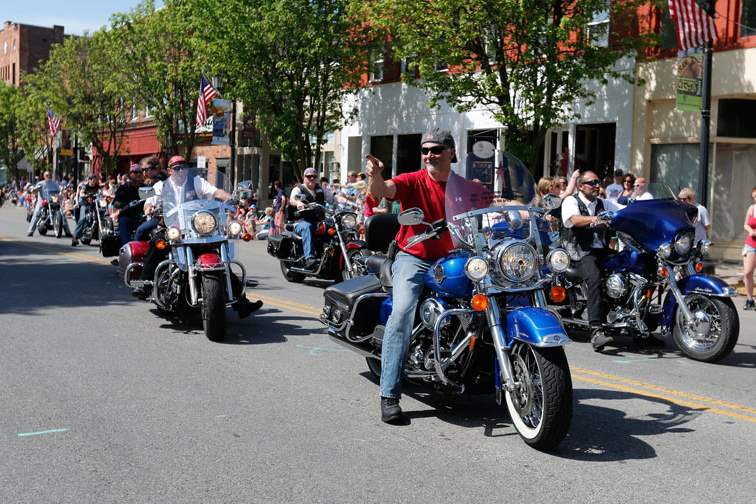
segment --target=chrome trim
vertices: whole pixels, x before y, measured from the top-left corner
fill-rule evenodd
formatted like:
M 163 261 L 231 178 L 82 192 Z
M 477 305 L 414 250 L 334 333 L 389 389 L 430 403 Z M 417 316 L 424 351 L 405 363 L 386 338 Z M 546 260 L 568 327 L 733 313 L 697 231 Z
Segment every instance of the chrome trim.
M 353 320 L 357 309 L 361 302 L 367 299 L 380 298 L 386 298 L 390 295 L 387 293 L 382 292 L 378 293 L 370 293 L 359 296 L 356 300 L 351 310 L 351 312 L 347 320 L 337 325 L 333 324 L 322 312 L 319 319 L 322 323 L 337 332 L 345 330 L 344 337 L 346 340 L 352 343 L 362 343 L 373 337 L 372 333 L 368 335 L 358 338 L 351 338 L 350 335 L 351 328 L 354 324 Z
M 160 262 L 156 268 L 155 273 L 153 279 L 153 289 L 151 298 L 159 308 L 167 310 L 167 307 L 160 302 L 156 291 L 159 285 L 158 283 L 159 275 L 161 274 L 161 270 L 165 268 L 170 266 L 174 261 L 170 258 Z M 177 268 L 177 272 L 181 270 Z
M 143 266 L 143 263 L 139 262 L 135 263 L 131 263 L 126 266 L 123 277 L 123 280 L 127 287 L 132 288 L 131 283 L 129 279 L 130 274 L 132 269 L 137 266 Z
M 442 323 L 445 319 L 453 316 L 473 314 L 476 313 L 470 309 L 451 309 L 442 313 L 437 317 L 433 332 L 433 357 L 436 376 L 446 385 L 461 388 L 464 386 L 450 380 L 445 374 L 445 370 L 447 366 L 463 352 L 457 347 L 452 351 L 452 358 L 442 362 L 440 355 L 440 334 Z M 463 341 L 469 342 L 471 336 L 469 333 Z M 455 358 L 454 355 L 456 350 L 458 352 Z
M 231 281 L 230 269 L 229 264 L 230 259 L 229 256 L 228 245 L 226 241 L 220 245 L 220 256 L 222 263 L 222 268 L 225 274 L 226 285 L 227 293 L 227 300 L 231 300 L 234 299 L 233 291 Z M 242 284 L 242 292 L 243 290 L 244 284 Z
M 190 302 L 191 306 L 195 306 L 199 303 L 198 292 L 196 281 L 197 275 L 194 255 L 190 247 L 186 246 L 183 246 L 187 261 L 188 269 L 188 277 L 190 296 Z

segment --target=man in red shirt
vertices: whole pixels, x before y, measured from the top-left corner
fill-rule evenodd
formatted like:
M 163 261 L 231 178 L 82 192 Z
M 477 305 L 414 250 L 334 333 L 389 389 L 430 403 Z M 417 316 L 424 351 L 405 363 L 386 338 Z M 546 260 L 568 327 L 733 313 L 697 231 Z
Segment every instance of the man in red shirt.
M 389 423 L 402 423 L 404 419 L 399 403 L 403 370 L 411 337 L 417 303 L 422 292 L 424 275 L 434 261 L 446 255 L 454 247 L 448 230 L 443 231 L 437 239 L 429 239 L 408 248 L 407 243 L 410 238 L 426 231 L 425 225 L 412 226 L 401 226 L 396 238 L 400 250 L 392 266 L 393 308 L 385 329 L 382 346 L 382 363 L 380 388 L 382 421 Z M 378 202 L 382 198 L 399 201 L 403 210 L 416 207 L 424 211 L 426 222 L 434 223 L 445 219 L 445 194 L 447 181 L 451 173 L 451 163 L 456 162 L 455 143 L 450 131 L 435 129 L 422 137 L 421 150 L 423 167 L 418 171 L 399 175 L 389 180 L 384 180 L 382 173 L 384 164 L 372 155 L 367 156 L 368 191 Z

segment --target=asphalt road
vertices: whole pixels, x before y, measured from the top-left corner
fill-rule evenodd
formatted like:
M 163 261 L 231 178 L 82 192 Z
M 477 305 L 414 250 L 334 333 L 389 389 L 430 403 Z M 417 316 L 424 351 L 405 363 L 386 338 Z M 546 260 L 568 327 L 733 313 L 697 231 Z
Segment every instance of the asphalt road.
M 96 248 L 71 246 L 69 240 L 35 236 L 27 239 L 22 209 L 0 208 L 0 503 L 264 503 L 547 502 L 713 502 L 752 503 L 756 497 L 756 313 L 741 312 L 741 336 L 733 354 L 716 366 L 687 360 L 670 346 L 653 352 L 621 351 L 598 355 L 583 341 L 567 347 L 574 385 L 575 406 L 571 432 L 555 454 L 535 452 L 519 439 L 504 409 L 496 406 L 491 396 L 461 398 L 446 402 L 422 388 L 409 387 L 401 404 L 412 419 L 407 427 L 386 426 L 380 422 L 377 385 L 369 378 L 364 359 L 330 342 L 316 318 L 320 308 L 322 286 L 286 284 L 275 261 L 265 254 L 263 242 L 242 243 L 241 258 L 260 286 L 248 290 L 250 298 L 261 297 L 266 304 L 259 314 L 242 321 L 229 311 L 229 336 L 224 344 L 212 343 L 196 328 L 176 326 L 152 312 L 149 304 L 134 299 Z

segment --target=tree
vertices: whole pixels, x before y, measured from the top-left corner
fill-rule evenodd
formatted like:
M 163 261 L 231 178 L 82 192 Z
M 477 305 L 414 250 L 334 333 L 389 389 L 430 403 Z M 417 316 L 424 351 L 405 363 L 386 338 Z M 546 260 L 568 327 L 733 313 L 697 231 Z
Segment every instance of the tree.
M 80 135 L 83 142 L 93 146 L 102 160 L 102 170 L 109 174 L 115 169 L 118 155 L 124 139 L 123 133 L 129 123 L 131 107 L 131 102 L 128 98 L 126 83 L 122 73 L 115 72 L 118 50 L 113 32 L 99 31 L 94 34 L 68 38 L 63 44 L 54 46 L 47 61 L 32 76 L 34 86 L 38 88 L 46 99 L 46 103 L 59 117 L 67 129 L 75 131 Z
M 8 85 L 4 83 L 0 83 L 0 162 L 6 166 L 14 178 L 18 180 L 18 163 L 24 158 L 24 151 L 21 146 L 19 118 L 20 111 L 22 104 L 22 98 L 20 92 L 16 87 Z
M 347 14 L 345 0 L 183 0 L 169 3 L 178 4 L 197 27 L 194 41 L 205 53 L 213 71 L 227 81 L 224 90 L 227 97 L 243 100 L 246 109 L 254 110 L 258 126 L 268 138 L 272 148 L 281 152 L 292 165 L 296 176 L 301 176 L 304 168 L 312 163 L 319 165 L 322 145 L 328 132 L 338 128 L 349 114 L 342 109 L 342 98 L 358 84 L 360 71 L 364 66 L 366 52 L 361 45 L 359 32 Z M 212 11 L 212 23 L 207 23 L 205 15 Z
M 24 77 L 24 85 L 21 89 L 21 100 L 18 114 L 20 137 L 20 145 L 26 154 L 26 158 L 32 165 L 35 171 L 50 169 L 52 162 L 53 139 L 49 133 L 46 112 L 46 105 L 47 99 L 43 90 L 37 82 L 36 74 L 30 74 Z
M 507 149 L 513 150 L 532 166 L 542 148 L 547 130 L 577 116 L 574 107 L 579 99 L 591 99 L 594 95 L 586 85 L 591 79 L 606 84 L 610 77 L 633 81 L 632 68 L 628 71 L 620 70 L 616 63 L 648 44 L 651 38 L 627 35 L 628 25 L 591 23 L 597 16 L 609 8 L 608 0 L 484 0 L 473 2 L 466 0 L 377 0 L 369 2 L 352 1 L 351 8 L 354 13 L 368 20 L 378 41 L 390 40 L 397 58 L 407 58 L 416 75 L 408 74 L 410 82 L 431 91 L 433 106 L 442 99 L 460 111 L 485 106 L 506 129 Z M 611 1 L 611 19 L 635 20 L 639 0 Z M 611 41 L 607 48 L 598 43 L 603 37 Z
M 158 139 L 167 155 L 181 154 L 190 157 L 195 143 L 194 122 L 200 75 L 203 63 L 191 42 L 193 28 L 189 21 L 177 11 L 176 2 L 168 0 L 162 9 L 156 11 L 153 0 L 147 0 L 128 13 L 114 15 L 111 20 L 111 26 L 119 48 L 120 57 L 117 68 L 128 84 L 128 94 L 141 106 L 148 107 L 156 125 Z

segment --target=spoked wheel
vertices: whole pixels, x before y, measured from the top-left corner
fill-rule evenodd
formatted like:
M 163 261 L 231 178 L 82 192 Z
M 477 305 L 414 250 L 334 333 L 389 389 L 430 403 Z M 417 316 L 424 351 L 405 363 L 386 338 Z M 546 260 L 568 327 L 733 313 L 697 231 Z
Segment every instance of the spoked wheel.
M 515 389 L 511 392 L 506 390 L 505 397 L 508 411 L 515 427 L 522 438 L 527 444 L 539 450 L 547 451 L 557 447 L 569 430 L 572 414 L 572 386 L 568 363 L 562 347 L 546 348 L 538 348 L 518 342 L 513 348 L 510 355 L 515 384 Z
M 300 283 L 305 279 L 305 275 L 299 273 L 291 272 L 287 262 L 279 261 L 280 263 L 281 270 L 285 279 L 290 282 L 296 283 Z
M 220 275 L 202 275 L 202 316 L 203 326 L 206 337 L 212 341 L 217 342 L 223 341 L 225 334 L 226 323 L 225 310 L 225 298 L 223 286 L 223 282 L 224 278 Z
M 694 319 L 691 324 L 686 324 L 682 311 L 677 307 L 673 332 L 673 338 L 678 348 L 688 357 L 692 359 L 707 362 L 714 362 L 720 360 L 731 352 L 737 342 L 739 334 L 739 319 L 735 306 L 730 298 L 723 298 L 709 297 L 698 294 L 693 294 L 685 297 L 685 302 Z

